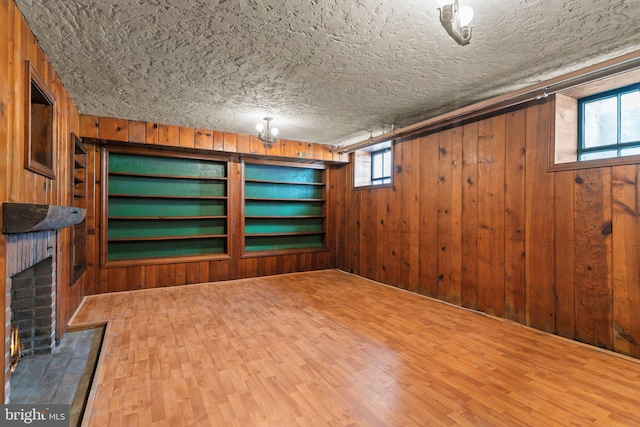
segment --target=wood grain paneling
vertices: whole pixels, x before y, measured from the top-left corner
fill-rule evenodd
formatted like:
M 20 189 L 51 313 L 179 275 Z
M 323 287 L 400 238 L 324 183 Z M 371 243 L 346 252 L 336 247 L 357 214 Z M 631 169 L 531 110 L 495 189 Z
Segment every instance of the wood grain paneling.
M 10 167 L 16 167 L 9 163 L 9 154 L 11 135 L 11 123 L 9 117 L 10 76 L 11 72 L 9 67 L 10 55 L 8 48 L 1 48 L 0 53 L 0 176 L 0 200 L 7 201 L 7 179 Z M 6 354 L 7 339 L 10 335 L 11 328 L 6 321 L 6 278 L 6 236 L 0 232 L 0 269 L 3 273 L 2 286 L 0 293 L 0 311 L 2 309 L 0 329 L 4 331 L 1 347 L 2 373 L 0 373 L 0 399 L 5 402 L 6 385 L 5 378 L 5 368 L 11 363 Z M 8 0 L 0 0 L 0 22 L 4 24 L 0 32 L 0 46 L 9 46 L 9 40 L 13 38 L 14 33 L 11 28 L 13 3 Z M 0 227 L 3 219 L 0 216 Z
M 612 291 L 612 264 L 611 260 L 612 250 L 611 192 L 610 171 L 609 167 L 577 171 L 575 177 L 575 206 L 574 210 L 575 254 L 575 321 L 576 339 L 606 348 L 612 348 L 612 307 L 611 303 Z
M 461 292 L 461 306 L 477 310 L 477 229 L 478 213 L 477 209 L 478 183 L 478 122 L 463 126 L 462 131 L 463 135 L 462 186 L 462 212 L 461 225 L 462 249 Z
M 202 129 L 196 129 L 194 137 L 194 148 L 199 149 L 210 150 L 214 149 L 214 144 L 213 131 Z
M 518 110 L 507 115 L 506 129 L 505 162 L 505 272 L 505 317 L 520 323 L 525 323 L 525 270 L 523 261 L 525 257 L 525 195 L 522 190 L 525 182 L 526 147 L 525 142 L 526 110 Z
M 554 175 L 547 172 L 547 147 L 550 130 L 549 122 L 551 118 L 550 103 L 546 103 L 531 105 L 527 110 L 525 137 L 526 141 L 526 170 L 525 174 L 526 236 L 525 248 L 526 258 L 526 325 L 549 332 L 555 331 L 555 261 L 554 192 Z
M 555 173 L 555 198 L 554 202 L 555 210 L 555 257 L 556 333 L 564 337 L 573 338 L 575 333 L 575 256 L 574 250 L 575 246 L 574 217 L 574 181 L 575 177 L 573 171 Z
M 480 122 L 478 138 L 478 228 L 477 233 L 478 257 L 477 272 L 479 285 L 477 291 L 477 305 L 479 310 L 501 317 L 504 313 L 505 293 L 505 253 L 504 237 L 505 229 L 504 196 L 505 154 L 505 116 L 501 115 Z
M 451 208 L 452 197 L 451 166 L 451 144 L 452 130 L 447 130 L 439 133 L 438 144 L 438 215 L 436 219 L 438 224 L 437 239 L 438 254 L 437 259 L 437 298 L 447 301 L 451 301 L 451 276 L 452 270 L 451 257 L 452 247 L 454 243 L 452 239 Z
M 548 147 L 554 134 L 552 128 L 552 100 L 542 100 L 499 114 L 474 120 L 455 127 L 396 141 L 397 147 L 395 194 L 388 188 L 357 190 L 341 188 L 337 193 L 340 210 L 338 217 L 337 265 L 343 269 L 399 287 L 407 287 L 406 278 L 417 275 L 417 286 L 407 286 L 412 290 L 469 308 L 476 309 L 566 337 L 640 358 L 640 273 L 640 207 L 637 166 L 614 166 L 549 173 Z M 400 235 L 401 259 L 391 256 Z M 418 236 L 418 245 L 405 243 L 414 231 Z M 354 172 L 350 165 L 341 175 L 346 179 Z M 377 259 L 371 256 L 373 246 L 377 248 Z M 420 172 L 415 178 L 411 170 L 417 167 Z M 402 269 L 399 282 L 395 272 Z M 375 213 L 379 221 L 370 220 Z
M 640 358 L 640 309 L 640 287 L 637 282 L 640 275 L 640 224 L 638 218 L 639 207 L 638 184 L 638 169 L 636 165 L 614 168 L 612 172 L 612 187 L 613 233 L 612 237 L 613 251 L 613 308 L 613 331 L 614 347 L 627 354 Z
M 422 173 L 420 183 L 420 265 L 419 274 L 420 280 L 418 292 L 428 296 L 436 297 L 438 284 L 438 261 L 437 254 L 439 250 L 438 245 L 438 188 L 439 184 L 438 167 L 432 162 L 439 157 L 439 142 L 437 134 L 433 134 L 420 139 L 420 161 Z
M 11 0 L 0 0 L 0 88 L 0 202 L 40 203 L 73 206 L 72 163 L 72 132 L 78 134 L 81 124 L 77 109 L 26 23 L 21 13 Z M 52 180 L 24 168 L 25 103 L 26 75 L 25 60 L 31 64 L 55 97 L 54 128 L 53 136 L 55 157 L 53 168 L 56 179 Z M 71 228 L 53 232 L 52 240 L 55 244 L 56 263 L 57 299 L 56 339 L 61 339 L 65 332 L 68 320 L 89 287 L 87 283 L 88 272 L 84 273 L 76 283 L 72 283 L 72 239 Z M 3 273 L 2 283 L 6 285 L 10 278 L 6 277 L 6 238 L 0 234 L 0 269 Z M 92 116 L 82 121 L 82 126 L 87 132 L 97 136 L 96 122 L 92 122 Z M 3 307 L 2 324 L 6 323 L 5 296 L 4 290 L 0 295 L 0 307 Z M 5 380 L 3 367 L 0 374 L 2 387 L 0 398 L 4 403 Z

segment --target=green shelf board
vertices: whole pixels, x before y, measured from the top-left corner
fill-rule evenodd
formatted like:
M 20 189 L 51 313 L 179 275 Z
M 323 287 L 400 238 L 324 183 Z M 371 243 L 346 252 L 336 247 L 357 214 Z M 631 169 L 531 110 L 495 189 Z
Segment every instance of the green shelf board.
M 108 205 L 108 216 L 135 216 L 139 217 L 158 216 L 222 216 L 226 215 L 226 200 L 204 199 L 147 199 L 125 198 L 109 198 Z
M 226 220 L 222 219 L 214 219 L 212 220 L 181 220 L 159 221 L 147 221 L 143 222 L 134 220 L 109 220 L 108 227 L 108 239 L 144 237 L 187 236 L 198 235 L 213 235 L 226 234 Z
M 202 196 L 209 197 L 226 197 L 226 182 L 205 181 L 188 179 L 155 177 L 147 177 L 116 175 L 111 175 L 109 178 L 109 194 L 128 195 L 143 195 L 194 197 L 198 197 Z
M 219 162 L 206 160 L 174 157 L 154 156 L 139 155 L 123 153 L 109 153 L 109 172 L 138 173 L 163 176 L 226 177 L 227 173 L 226 162 Z
M 322 187 L 310 186 L 304 186 L 292 184 L 278 184 L 249 182 L 245 182 L 245 198 L 262 198 L 285 199 L 323 199 L 324 192 Z
M 245 234 L 264 233 L 284 233 L 307 232 L 322 232 L 324 220 L 323 218 L 293 218 L 275 219 L 271 218 L 267 219 L 245 218 Z
M 316 215 L 323 215 L 323 209 L 324 201 L 294 202 L 279 201 L 259 200 L 245 200 L 245 216 L 259 216 L 263 215 L 268 216 L 293 216 Z
M 216 254 L 222 254 L 226 253 L 226 239 L 200 239 L 200 240 L 164 241 L 108 242 L 108 261 L 127 260 L 135 260 L 149 258 L 176 257 L 185 256 Z
M 245 236 L 245 252 L 259 251 L 280 250 L 294 249 L 317 248 L 323 247 L 323 235 L 303 235 L 299 236 Z
M 259 180 L 288 183 L 292 182 L 323 183 L 323 171 L 320 169 L 297 167 L 291 167 L 249 163 L 245 163 L 245 179 L 252 180 Z

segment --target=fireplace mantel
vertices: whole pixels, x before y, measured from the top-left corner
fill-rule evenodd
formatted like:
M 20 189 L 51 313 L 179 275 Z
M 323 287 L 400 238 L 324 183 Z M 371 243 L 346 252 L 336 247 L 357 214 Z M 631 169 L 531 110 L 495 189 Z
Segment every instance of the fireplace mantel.
M 47 230 L 55 230 L 78 224 L 85 218 L 86 210 L 82 208 L 53 205 L 39 204 L 13 203 L 2 203 L 3 221 L 3 233 L 8 234 L 13 234 Z

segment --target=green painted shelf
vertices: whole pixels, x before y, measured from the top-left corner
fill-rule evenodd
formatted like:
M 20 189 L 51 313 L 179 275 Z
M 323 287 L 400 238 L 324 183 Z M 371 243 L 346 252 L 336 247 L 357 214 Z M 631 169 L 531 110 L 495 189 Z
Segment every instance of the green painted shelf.
M 316 249 L 325 247 L 325 193 L 324 170 L 313 167 L 294 167 L 275 165 L 244 163 L 244 249 L 246 253 L 289 251 L 308 249 Z
M 221 254 L 227 252 L 227 239 L 228 179 L 226 162 L 186 157 L 152 156 L 120 152 L 110 152 L 108 160 L 108 200 L 107 213 L 108 227 L 106 232 L 107 260 L 112 261 Z

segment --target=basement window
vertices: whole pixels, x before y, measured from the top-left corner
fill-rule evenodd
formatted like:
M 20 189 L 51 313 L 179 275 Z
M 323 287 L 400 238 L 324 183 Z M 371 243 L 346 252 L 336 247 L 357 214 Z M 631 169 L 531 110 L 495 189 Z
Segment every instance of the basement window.
M 553 142 L 550 146 L 550 160 L 549 171 L 557 171 L 640 163 L 640 69 L 604 78 L 557 93 L 555 97 L 555 121 Z
M 391 183 L 391 148 L 389 147 L 371 153 L 371 181 L 372 185 L 387 184 Z
M 354 152 L 354 187 L 358 188 L 376 186 L 387 186 L 392 184 L 392 141 L 388 141 Z
M 640 84 L 632 85 L 583 98 L 578 101 L 579 142 L 578 151 L 578 161 L 628 156 L 640 154 Z

